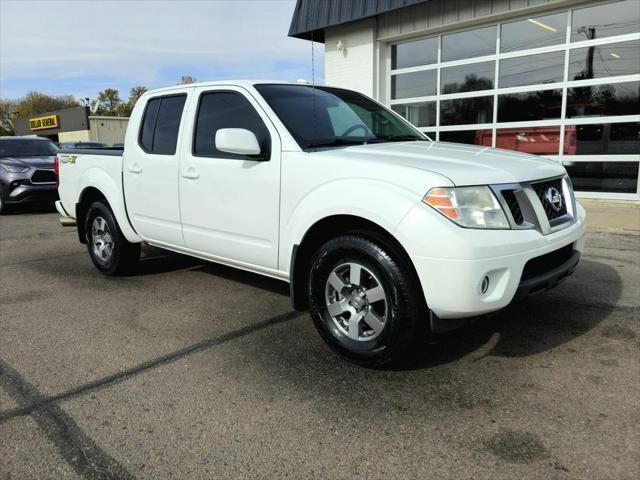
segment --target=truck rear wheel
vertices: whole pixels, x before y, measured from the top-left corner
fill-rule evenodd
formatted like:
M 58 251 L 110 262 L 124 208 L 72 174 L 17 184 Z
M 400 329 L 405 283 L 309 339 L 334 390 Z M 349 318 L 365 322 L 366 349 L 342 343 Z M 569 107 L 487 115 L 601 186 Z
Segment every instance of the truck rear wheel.
M 310 308 L 315 327 L 329 346 L 340 355 L 357 364 L 371 367 L 397 363 L 407 358 L 415 349 L 426 330 L 428 311 L 407 259 L 391 245 L 383 241 L 373 240 L 357 235 L 344 235 L 329 241 L 318 250 L 310 272 L 308 290 Z
M 87 210 L 85 221 L 85 228 L 86 244 L 91 258 L 96 268 L 105 275 L 117 275 L 129 272 L 136 264 L 140 255 L 140 244 L 128 242 L 122 233 L 109 206 L 99 200 L 92 203 Z

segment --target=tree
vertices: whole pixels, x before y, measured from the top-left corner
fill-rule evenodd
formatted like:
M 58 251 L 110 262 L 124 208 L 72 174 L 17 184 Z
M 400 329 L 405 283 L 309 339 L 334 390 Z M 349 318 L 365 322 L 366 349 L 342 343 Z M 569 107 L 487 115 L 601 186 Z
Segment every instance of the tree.
M 130 103 L 132 108 L 135 103 L 142 95 L 148 91 L 148 89 L 144 86 L 135 86 L 137 87 L 133 87 L 130 91 L 130 94 L 128 102 Z
M 0 136 L 6 136 L 15 134 L 15 130 L 13 121 L 14 117 L 15 106 L 14 102 L 6 99 L 0 99 Z
M 188 75 L 182 75 L 180 79 L 178 84 L 181 85 L 190 84 L 195 83 L 196 80 L 192 76 Z
M 120 99 L 118 90 L 115 89 L 108 88 L 99 93 L 95 106 L 94 112 L 98 115 L 115 116 L 120 116 L 122 100 Z
M 78 101 L 73 97 L 69 95 L 59 96 L 52 96 L 33 91 L 26 94 L 23 98 L 16 100 L 12 100 L 4 99 L 0 100 L 0 135 L 13 135 L 15 132 L 13 120 L 18 117 L 29 116 L 79 106 Z
M 32 91 L 28 93 L 21 99 L 15 101 L 15 112 L 18 117 L 37 114 L 79 106 L 79 102 L 71 95 L 57 96 L 51 96 L 41 93 Z

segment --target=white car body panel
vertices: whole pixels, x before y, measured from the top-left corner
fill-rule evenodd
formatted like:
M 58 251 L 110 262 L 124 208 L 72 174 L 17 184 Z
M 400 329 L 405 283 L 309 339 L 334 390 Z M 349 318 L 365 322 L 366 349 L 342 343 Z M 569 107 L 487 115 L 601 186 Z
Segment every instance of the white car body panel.
M 432 187 L 508 184 L 556 178 L 566 175 L 564 168 L 556 162 L 505 150 L 437 142 L 392 142 L 304 152 L 250 82 L 211 82 L 148 92 L 141 97 L 133 112 L 127 132 L 123 157 L 79 153 L 73 163 L 68 160 L 69 155 L 61 154 L 60 193 L 62 209 L 75 217 L 75 206 L 85 188 L 93 187 L 105 195 L 125 236 L 131 243 L 143 241 L 168 249 L 289 281 L 292 253 L 315 223 L 335 215 L 350 215 L 369 220 L 394 236 L 410 257 L 417 272 L 428 305 L 440 318 L 461 318 L 498 310 L 509 303 L 517 289 L 526 261 L 573 243 L 575 250 L 582 251 L 584 244 L 585 214 L 578 204 L 573 225 L 546 236 L 536 230 L 482 230 L 461 228 L 421 201 Z M 265 162 L 194 156 L 191 149 L 199 94 L 216 89 L 233 90 L 244 95 L 260 115 L 270 132 L 272 144 L 271 160 Z M 157 95 L 187 93 L 175 156 L 147 155 L 138 144 L 138 133 L 146 102 Z M 485 274 L 490 278 L 491 289 L 483 295 L 478 288 Z

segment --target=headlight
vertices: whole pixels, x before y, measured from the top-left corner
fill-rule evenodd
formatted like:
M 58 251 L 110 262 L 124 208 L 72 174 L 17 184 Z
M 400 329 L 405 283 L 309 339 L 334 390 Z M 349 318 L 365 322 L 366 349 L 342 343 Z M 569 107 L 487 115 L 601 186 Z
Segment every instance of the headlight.
M 24 173 L 28 171 L 30 167 L 23 167 L 5 164 L 0 164 L 0 167 L 4 169 L 6 171 L 10 173 Z
M 509 223 L 497 199 L 489 187 L 485 186 L 469 187 L 446 188 L 440 187 L 431 189 L 424 198 L 423 201 L 449 219 L 462 227 L 484 229 L 510 229 Z

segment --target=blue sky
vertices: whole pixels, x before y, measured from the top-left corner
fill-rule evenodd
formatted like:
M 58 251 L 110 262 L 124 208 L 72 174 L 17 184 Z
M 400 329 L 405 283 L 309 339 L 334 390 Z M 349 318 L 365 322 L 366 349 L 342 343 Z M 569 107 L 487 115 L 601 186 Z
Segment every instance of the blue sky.
M 0 0 L 0 97 L 16 99 L 33 90 L 53 95 L 70 94 L 79 98 L 95 98 L 98 92 L 107 88 L 117 88 L 122 98 L 126 100 L 130 88 L 139 85 L 155 88 L 176 84 L 181 75 L 191 75 L 199 81 L 238 78 L 253 78 L 282 80 L 311 79 L 311 42 L 286 37 L 296 0 L 176 0 L 170 1 L 148 0 L 93 0 L 59 1 Z M 315 44 L 316 82 L 323 79 L 323 45 Z

